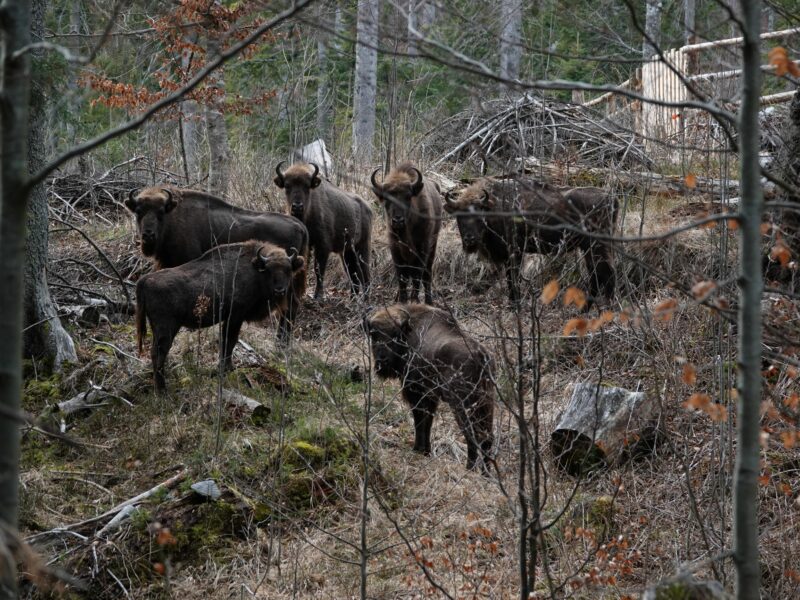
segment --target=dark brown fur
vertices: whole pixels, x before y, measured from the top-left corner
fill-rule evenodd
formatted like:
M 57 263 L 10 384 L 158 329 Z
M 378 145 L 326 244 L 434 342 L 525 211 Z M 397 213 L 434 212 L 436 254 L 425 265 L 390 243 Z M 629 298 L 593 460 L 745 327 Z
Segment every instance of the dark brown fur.
M 376 372 L 380 377 L 397 377 L 401 380 L 403 398 L 411 408 L 415 427 L 414 451 L 430 454 L 431 449 L 430 435 L 433 417 L 441 400 L 450 406 L 465 437 L 468 449 L 467 469 L 475 468 L 479 453 L 484 457 L 483 471 L 487 472 L 487 463 L 492 461 L 494 394 L 494 364 L 488 352 L 482 345 L 462 331 L 455 320 L 445 311 L 422 304 L 397 304 L 375 311 L 365 322 L 370 337 Z
M 315 298 L 320 299 L 324 296 L 324 277 L 330 253 L 335 253 L 341 256 L 344 268 L 349 277 L 353 294 L 366 293 L 370 283 L 370 251 L 373 213 L 371 208 L 357 195 L 342 190 L 320 176 L 314 166 L 303 163 L 295 163 L 282 172 L 280 163 L 276 169 L 275 185 L 285 190 L 287 205 L 292 215 L 304 222 L 309 232 L 310 247 L 314 249 L 316 281 Z
M 144 188 L 130 195 L 125 204 L 136 216 L 143 255 L 153 258 L 156 268 L 176 267 L 196 258 L 219 244 L 259 240 L 272 243 L 289 252 L 296 252 L 307 259 L 309 250 L 308 232 L 300 221 L 284 214 L 269 212 L 262 213 L 235 207 L 216 197 L 199 191 L 166 186 Z M 304 270 L 297 273 L 294 281 L 287 311 L 283 313 L 280 328 L 280 339 L 286 343 L 289 339 L 293 322 L 305 291 L 306 274 Z
M 160 270 L 143 276 L 137 283 L 137 306 L 136 323 L 138 347 L 141 354 L 148 320 L 153 333 L 151 353 L 156 389 L 165 389 L 164 364 L 174 338 L 182 327 L 193 329 L 204 328 L 222 322 L 221 357 L 226 369 L 232 366 L 231 355 L 243 323 L 262 320 L 273 311 L 284 312 L 287 308 L 293 276 L 306 265 L 304 258 L 298 255 L 288 256 L 285 250 L 272 244 L 254 240 L 242 243 L 221 245 L 208 251 L 200 257 L 179 266 Z
M 446 211 L 455 213 L 465 252 L 477 252 L 505 271 L 512 305 L 517 305 L 519 300 L 518 282 L 523 253 L 555 254 L 562 250 L 580 249 L 584 254 L 589 277 L 590 300 L 601 294 L 608 298 L 614 294 L 615 277 L 611 259 L 611 245 L 610 241 L 594 238 L 591 234 L 612 235 L 617 211 L 617 201 L 598 188 L 575 188 L 561 190 L 528 177 L 521 176 L 505 179 L 482 178 L 464 190 L 456 201 L 446 196 Z M 524 218 L 496 214 L 501 213 L 525 212 Z
M 438 186 L 433 182 L 423 179 L 422 175 L 411 163 L 404 163 L 390 171 L 382 183 L 378 183 L 374 172 L 372 179 L 373 191 L 385 207 L 389 244 L 398 279 L 398 302 L 408 301 L 407 285 L 410 280 L 412 288 L 410 300 L 416 302 L 418 298 L 418 289 L 422 283 L 426 303 L 432 304 L 431 279 L 441 221 L 443 202 Z

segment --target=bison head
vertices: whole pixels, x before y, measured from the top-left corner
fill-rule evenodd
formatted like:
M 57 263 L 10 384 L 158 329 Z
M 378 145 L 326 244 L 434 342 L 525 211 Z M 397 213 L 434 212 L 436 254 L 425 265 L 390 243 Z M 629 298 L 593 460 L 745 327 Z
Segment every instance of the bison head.
M 373 191 L 385 208 L 388 225 L 394 233 L 400 235 L 404 233 L 413 196 L 419 195 L 423 188 L 424 183 L 422 173 L 414 167 L 408 166 L 402 170 L 396 169 L 391 171 L 383 184 L 377 182 L 376 176 L 380 168 L 372 173 L 371 180 Z
M 487 213 L 492 210 L 495 204 L 493 199 L 485 188 L 474 189 L 472 186 L 463 192 L 458 200 L 452 199 L 452 191 L 448 191 L 445 195 L 445 209 L 448 213 L 455 214 L 458 228 L 462 241 L 463 250 L 467 253 L 473 253 L 478 251 L 482 245 L 487 226 L 485 218 Z
M 305 267 L 305 259 L 298 255 L 295 247 L 288 253 L 283 249 L 266 243 L 258 249 L 256 256 L 252 261 L 253 266 L 265 278 L 267 286 L 271 291 L 272 298 L 278 300 L 285 298 L 289 291 L 295 273 Z
M 178 204 L 171 191 L 165 188 L 146 188 L 138 192 L 131 191 L 125 205 L 136 217 L 137 227 L 141 241 L 141 248 L 144 255 L 149 256 L 154 254 L 162 237 L 165 216 L 171 212 Z
M 385 378 L 394 377 L 402 377 L 407 361 L 407 354 L 409 350 L 407 343 L 407 337 L 410 330 L 410 313 L 401 305 L 396 305 L 377 310 L 365 320 L 365 328 L 369 336 L 375 365 L 375 370 L 378 375 Z
M 275 185 L 285 190 L 287 202 L 291 215 L 302 221 L 304 216 L 308 212 L 311 190 L 319 186 L 322 181 L 319 175 L 319 167 L 313 163 L 309 163 L 313 169 L 313 173 L 303 164 L 292 164 L 284 173 L 281 168 L 285 161 L 281 161 L 276 168 L 277 175 L 274 179 Z

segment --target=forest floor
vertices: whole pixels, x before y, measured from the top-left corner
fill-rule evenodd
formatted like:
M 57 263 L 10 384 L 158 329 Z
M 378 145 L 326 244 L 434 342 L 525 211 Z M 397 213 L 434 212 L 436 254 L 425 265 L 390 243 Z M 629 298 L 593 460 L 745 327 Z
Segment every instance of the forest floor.
M 707 278 L 730 282 L 717 288 L 717 296 L 733 297 L 735 234 L 721 228 L 700 230 L 618 251 L 620 297 L 605 308 L 615 313 L 612 321 L 585 336 L 563 335 L 568 319 L 598 317 L 563 305 L 563 294 L 547 306 L 529 295 L 519 319 L 508 308 L 504 286 L 486 265 L 463 255 L 454 222 L 447 221 L 441 235 L 435 277 L 438 304 L 450 308 L 465 330 L 488 346 L 498 361 L 500 395 L 495 423 L 497 470 L 487 477 L 465 470 L 466 448 L 450 411 L 442 406 L 433 427 L 433 453 L 428 458 L 412 452 L 413 428 L 396 381 L 373 380 L 361 323 L 367 307 L 350 299 L 339 267 L 330 272 L 325 301 L 306 300 L 290 352 L 275 348 L 273 325 L 246 324 L 234 356 L 235 371 L 221 375 L 217 369 L 216 328 L 179 334 L 170 354 L 167 397 L 152 394 L 149 358 L 138 358 L 132 317 L 105 313 L 98 319 L 72 319 L 67 323 L 78 345 L 79 364 L 56 377 L 37 377 L 35 365 L 29 365 L 23 408 L 37 416 L 56 403 L 99 386 L 115 395 L 65 421 L 69 444 L 30 428 L 23 433 L 20 522 L 34 554 L 27 564 L 26 597 L 44 597 L 49 584 L 75 598 L 358 598 L 363 580 L 369 598 L 518 598 L 519 546 L 518 498 L 519 432 L 514 413 L 518 355 L 522 355 L 527 422 L 540 430 L 542 522 L 554 524 L 542 535 L 534 597 L 600 598 L 638 598 L 645 586 L 683 570 L 733 586 L 732 561 L 716 559 L 730 549 L 732 464 L 735 456 L 734 421 L 735 327 L 679 292 Z M 649 452 L 584 477 L 573 477 L 556 468 L 548 440 L 568 399 L 569 385 L 586 380 L 641 391 L 657 399 L 661 412 L 658 442 Z M 768 414 L 773 436 L 765 441 L 762 486 L 762 574 L 766 598 L 799 597 L 798 557 L 800 553 L 800 457 L 779 442 L 784 422 Z M 109 225 L 98 220 L 82 226 L 111 260 L 133 272 L 139 267 L 131 223 L 120 212 Z M 562 290 L 583 280 L 575 253 L 553 260 L 531 259 L 525 271 L 533 291 L 557 276 Z M 65 279 L 89 276 L 73 260 L 103 264 L 75 232 L 54 236 L 51 253 Z M 648 209 L 644 233 L 662 231 L 699 215 L 684 198 L 667 198 Z M 382 229 L 375 234 L 373 307 L 391 302 L 395 291 Z M 110 518 L 83 523 L 171 478 L 175 485 L 157 492 L 117 528 L 97 535 Z M 256 419 L 220 400 L 220 389 L 237 391 L 268 407 Z M 726 410 L 721 416 L 688 409 L 685 405 L 692 393 L 707 393 Z M 218 501 L 199 501 L 190 485 L 211 478 L 223 493 Z M 778 371 L 771 392 L 777 400 L 796 386 L 793 377 Z M 532 303 L 538 324 L 541 360 L 537 360 L 531 343 Z M 639 211 L 632 206 L 622 232 L 639 234 Z M 765 309 L 785 315 L 796 308 L 770 300 Z M 534 364 L 539 364 L 538 419 L 534 415 Z M 39 420 L 41 430 L 58 423 L 58 414 Z M 119 298 L 119 285 L 107 281 L 101 289 Z M 52 568 L 72 582 L 57 584 Z

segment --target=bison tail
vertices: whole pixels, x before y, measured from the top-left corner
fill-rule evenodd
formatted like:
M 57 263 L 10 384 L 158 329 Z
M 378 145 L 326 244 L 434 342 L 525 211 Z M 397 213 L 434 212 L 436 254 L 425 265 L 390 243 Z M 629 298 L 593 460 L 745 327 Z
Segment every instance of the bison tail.
M 138 352 L 140 356 L 143 351 L 143 343 L 147 333 L 146 307 L 144 287 L 142 278 L 137 282 L 136 291 L 136 331 Z

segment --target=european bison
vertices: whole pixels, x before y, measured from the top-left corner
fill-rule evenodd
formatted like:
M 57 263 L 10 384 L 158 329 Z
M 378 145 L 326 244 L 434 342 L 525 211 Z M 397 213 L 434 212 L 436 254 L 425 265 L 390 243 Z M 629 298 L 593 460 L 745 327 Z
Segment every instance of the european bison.
M 341 255 L 344 268 L 349 277 L 353 294 L 367 292 L 370 281 L 370 256 L 372 221 L 373 216 L 371 208 L 358 196 L 340 189 L 319 175 L 319 168 L 316 164 L 295 163 L 282 172 L 283 161 L 276 166 L 275 186 L 284 189 L 291 214 L 303 222 L 309 230 L 310 247 L 314 249 L 316 281 L 315 299 L 321 299 L 324 294 L 324 277 L 329 256 L 333 252 Z
M 376 181 L 377 168 L 372 174 L 371 181 L 374 192 L 385 207 L 390 248 L 398 279 L 399 291 L 397 298 L 399 302 L 407 302 L 407 282 L 411 281 L 411 300 L 416 302 L 418 298 L 418 289 L 421 281 L 424 289 L 425 302 L 432 305 L 431 278 L 441 221 L 443 203 L 439 188 L 434 182 L 425 181 L 420 171 L 408 162 L 390 170 L 382 185 Z
M 293 279 L 305 266 L 305 259 L 295 253 L 288 255 L 284 249 L 269 243 L 253 240 L 247 242 L 217 246 L 196 259 L 176 267 L 162 269 L 144 276 L 138 280 L 136 322 L 138 347 L 141 354 L 148 321 L 153 334 L 151 355 L 156 390 L 165 390 L 164 364 L 174 339 L 181 327 L 193 329 L 209 327 L 222 321 L 221 360 L 225 368 L 232 368 L 231 355 L 243 323 L 265 319 L 273 310 L 285 311 L 290 297 Z
M 445 210 L 455 213 L 464 251 L 468 253 L 477 252 L 499 267 L 504 267 L 512 305 L 517 306 L 519 301 L 518 277 L 524 253 L 555 254 L 562 250 L 580 249 L 584 254 L 589 277 L 590 303 L 601 293 L 609 299 L 614 293 L 615 277 L 611 259 L 611 246 L 608 240 L 594 238 L 591 234 L 611 235 L 616 220 L 617 202 L 599 188 L 575 188 L 561 191 L 550 185 L 527 177 L 520 176 L 506 179 L 482 178 L 465 189 L 457 200 L 453 200 L 449 191 L 445 196 Z M 522 212 L 524 216 L 513 216 Z
M 468 450 L 467 469 L 474 469 L 480 451 L 484 459 L 482 471 L 488 473 L 487 464 L 492 460 L 494 395 L 494 364 L 487 350 L 479 343 L 462 331 L 456 321 L 445 311 L 422 304 L 396 304 L 373 312 L 366 320 L 365 326 L 370 338 L 377 376 L 388 378 L 400 378 L 403 397 L 411 408 L 414 421 L 415 435 L 414 450 L 426 454 L 431 452 L 431 427 L 439 402 L 443 401 L 450 406 L 466 440 Z
M 309 250 L 308 232 L 302 222 L 287 215 L 271 212 L 262 213 L 235 207 L 214 196 L 199 191 L 168 187 L 150 187 L 131 192 L 124 205 L 135 214 L 143 255 L 154 258 L 156 269 L 179 266 L 202 255 L 206 251 L 220 244 L 258 240 L 273 243 L 290 253 L 295 252 L 307 258 Z M 305 269 L 297 271 L 291 287 L 287 310 L 281 315 L 279 338 L 283 343 L 288 342 L 293 322 L 305 290 Z

